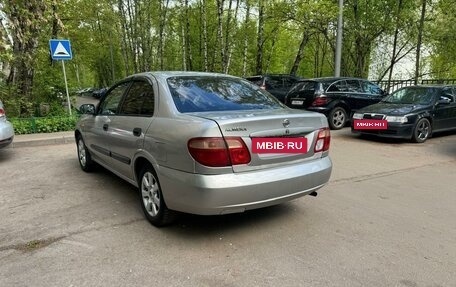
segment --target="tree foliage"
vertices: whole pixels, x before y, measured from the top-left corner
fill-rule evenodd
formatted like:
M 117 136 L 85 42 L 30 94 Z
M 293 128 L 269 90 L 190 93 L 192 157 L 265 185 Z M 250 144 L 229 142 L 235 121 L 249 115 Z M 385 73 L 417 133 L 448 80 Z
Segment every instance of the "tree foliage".
M 54 101 L 64 90 L 61 63 L 50 60 L 48 41 L 52 38 L 71 39 L 74 58 L 66 63 L 67 74 L 71 90 L 92 86 L 105 87 L 129 74 L 152 70 L 190 70 L 219 72 L 242 76 L 264 73 L 289 73 L 304 77 L 329 76 L 333 74 L 338 8 L 338 0 L 97 0 L 4 0 L 0 5 L 0 67 L 0 86 L 7 90 L 1 97 L 21 98 L 23 102 Z M 345 0 L 342 64 L 342 75 L 393 79 L 402 62 L 412 56 L 418 45 L 421 0 Z M 454 0 L 427 0 L 428 7 L 422 31 L 421 58 L 431 63 L 430 73 L 439 77 L 456 77 L 456 37 Z M 26 113 L 27 106 L 20 104 L 19 113 Z M 425 57 L 428 51 L 431 57 Z

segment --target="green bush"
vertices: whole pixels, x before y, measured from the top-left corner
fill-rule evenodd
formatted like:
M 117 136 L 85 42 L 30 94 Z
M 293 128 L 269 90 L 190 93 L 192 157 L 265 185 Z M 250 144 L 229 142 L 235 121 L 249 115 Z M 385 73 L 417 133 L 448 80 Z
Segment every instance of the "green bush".
M 74 130 L 77 121 L 79 117 L 77 114 L 72 116 L 49 117 L 31 118 L 9 118 L 9 119 L 13 125 L 16 135 L 24 134 L 41 133 L 49 133 L 63 131 L 69 131 Z

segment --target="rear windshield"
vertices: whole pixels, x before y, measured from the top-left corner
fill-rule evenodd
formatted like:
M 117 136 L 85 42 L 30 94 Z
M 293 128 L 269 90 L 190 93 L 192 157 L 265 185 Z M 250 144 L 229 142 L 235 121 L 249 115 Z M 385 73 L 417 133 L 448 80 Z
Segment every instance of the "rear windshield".
M 259 87 L 241 79 L 205 76 L 183 76 L 181 77 L 172 77 L 167 80 L 170 91 L 175 104 L 179 112 L 183 113 L 196 112 L 236 110 L 269 109 L 278 109 L 283 107 L 276 99 L 267 93 L 262 91 Z
M 314 81 L 300 81 L 302 82 L 298 82 L 291 88 L 290 93 L 306 91 L 311 91 L 313 92 L 319 89 L 319 83 Z

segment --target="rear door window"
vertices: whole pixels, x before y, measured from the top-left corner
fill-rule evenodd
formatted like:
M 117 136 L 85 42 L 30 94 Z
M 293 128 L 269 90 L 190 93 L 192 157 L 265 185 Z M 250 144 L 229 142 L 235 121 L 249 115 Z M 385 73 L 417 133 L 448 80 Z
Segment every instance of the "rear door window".
M 370 82 L 366 81 L 361 81 L 362 88 L 364 92 L 365 93 L 375 95 L 380 95 L 382 94 L 382 90 L 376 85 Z
M 183 113 L 194 112 L 237 110 L 264 109 L 277 109 L 283 107 L 275 98 L 264 92 L 259 88 L 245 81 L 234 78 L 195 76 L 184 76 L 182 77 L 172 77 L 167 80 L 172 97 L 178 111 Z
M 331 92 L 347 92 L 348 90 L 347 84 L 345 80 L 342 80 L 338 81 L 329 86 L 328 90 L 326 91 Z
M 121 108 L 119 113 L 123 115 L 148 116 L 153 116 L 154 110 L 154 95 L 152 86 L 148 83 L 144 81 L 135 81 L 132 85 L 122 104 Z
M 346 83 L 347 91 L 353 93 L 361 93 L 364 91 L 361 88 L 360 84 L 358 80 L 347 80 Z

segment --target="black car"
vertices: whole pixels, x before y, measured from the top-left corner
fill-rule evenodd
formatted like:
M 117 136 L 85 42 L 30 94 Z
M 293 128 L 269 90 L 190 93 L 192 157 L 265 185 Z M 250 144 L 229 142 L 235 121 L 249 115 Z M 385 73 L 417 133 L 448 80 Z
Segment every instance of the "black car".
M 351 114 L 361 108 L 379 102 L 386 94 L 382 89 L 375 84 L 364 79 L 339 77 L 326 77 L 324 78 L 318 78 L 302 80 L 296 83 L 285 97 L 284 103 L 291 108 L 305 109 L 322 113 L 326 115 L 331 129 L 340 129 L 345 126 Z
M 401 138 L 408 139 L 419 143 L 423 142 L 431 136 L 433 132 L 452 130 L 456 129 L 456 86 L 411 86 L 402 88 L 394 92 L 378 103 L 359 110 L 353 115 L 352 126 L 353 133 L 370 134 L 384 137 Z M 371 119 L 385 121 L 387 125 L 384 129 L 360 129 L 355 125 L 355 121 L 373 120 Z
M 255 84 L 259 86 L 263 89 L 267 91 L 277 98 L 279 101 L 284 102 L 285 97 L 288 92 L 296 82 L 300 80 L 301 78 L 292 75 L 284 74 L 268 74 L 264 75 L 260 75 L 247 77 L 246 79 Z

